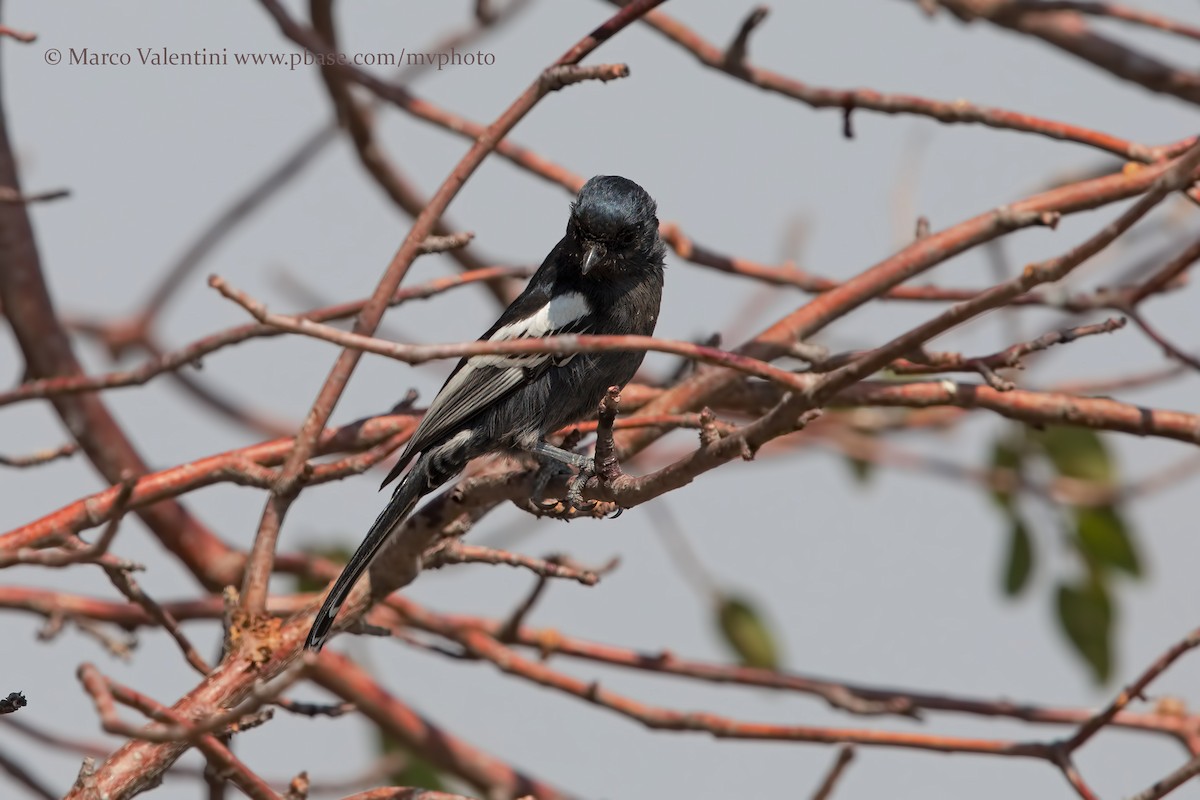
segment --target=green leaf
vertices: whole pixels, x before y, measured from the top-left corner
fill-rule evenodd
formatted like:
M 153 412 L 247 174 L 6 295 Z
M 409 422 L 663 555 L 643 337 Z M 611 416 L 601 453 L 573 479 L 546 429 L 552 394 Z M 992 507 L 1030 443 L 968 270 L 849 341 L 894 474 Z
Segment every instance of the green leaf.
M 1112 483 L 1116 478 L 1115 465 L 1102 440 L 1095 431 L 1083 427 L 1051 426 L 1033 436 L 1034 440 L 1039 442 L 1061 476 L 1107 483 Z
M 1024 455 L 1022 443 L 1010 435 L 998 438 L 993 442 L 990 466 L 995 471 L 1005 473 L 1011 473 L 1011 486 L 993 487 L 992 496 L 997 505 L 1004 509 L 1012 509 L 1015 501 L 1015 488 L 1018 483 Z
M 382 755 L 389 755 L 393 753 L 402 753 L 406 756 L 403 767 L 389 775 L 387 782 L 395 786 L 416 787 L 441 792 L 446 791 L 446 787 L 439 772 L 429 761 L 414 753 L 391 736 L 381 731 L 378 734 L 378 752 Z
M 336 545 L 322 547 L 306 547 L 301 551 L 309 555 L 324 558 L 338 564 L 344 564 L 349 560 L 351 552 L 347 547 Z M 302 575 L 297 579 L 297 588 L 299 592 L 310 593 L 323 591 L 327 585 L 327 581 Z
M 1034 553 L 1032 539 L 1024 520 L 1014 511 L 1010 516 L 1010 533 L 1008 551 L 1003 581 L 1004 593 L 1010 597 L 1015 597 L 1027 586 L 1033 570 L 1034 560 Z
M 1116 568 L 1136 577 L 1141 575 L 1141 565 L 1130 530 L 1116 507 L 1111 505 L 1102 507 L 1079 507 L 1074 510 L 1077 527 L 1078 544 L 1089 563 Z
M 1091 669 L 1092 676 L 1097 683 L 1107 683 L 1112 671 L 1112 643 L 1113 611 L 1104 586 L 1094 578 L 1080 585 L 1062 584 L 1058 587 L 1057 606 L 1059 621 L 1069 641 Z
M 779 668 L 779 659 L 774 637 L 758 610 L 746 599 L 729 595 L 720 597 L 717 609 L 717 621 L 724 640 L 743 665 L 775 670 Z

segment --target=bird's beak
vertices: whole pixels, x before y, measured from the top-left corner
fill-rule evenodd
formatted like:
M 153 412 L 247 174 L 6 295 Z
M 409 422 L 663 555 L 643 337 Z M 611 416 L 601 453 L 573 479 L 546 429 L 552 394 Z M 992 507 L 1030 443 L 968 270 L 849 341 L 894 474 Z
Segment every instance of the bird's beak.
M 582 274 L 586 275 L 593 268 L 602 261 L 606 254 L 605 248 L 600 243 L 589 243 L 585 244 L 581 268 Z

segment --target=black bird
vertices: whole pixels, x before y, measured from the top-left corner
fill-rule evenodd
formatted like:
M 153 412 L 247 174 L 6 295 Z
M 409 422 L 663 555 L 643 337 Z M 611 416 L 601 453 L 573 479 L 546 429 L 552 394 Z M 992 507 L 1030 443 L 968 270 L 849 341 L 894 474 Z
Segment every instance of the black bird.
M 469 460 L 491 452 L 520 450 L 585 470 L 592 468 L 591 460 L 543 442 L 544 435 L 590 416 L 610 385 L 624 385 L 635 373 L 646 353 L 619 351 L 570 355 L 534 354 L 482 355 L 461 359 L 439 392 L 383 485 L 387 485 L 412 464 L 328 594 L 307 637 L 306 648 L 319 650 L 326 640 L 341 604 L 388 536 L 399 527 L 421 497 L 437 489 L 461 471 Z M 659 237 L 655 202 L 641 186 L 620 176 L 595 176 L 583 186 L 571 208 L 566 234 L 548 255 L 527 286 L 480 340 L 501 340 L 545 337 L 563 334 L 652 335 L 658 317 L 663 279 L 665 248 Z

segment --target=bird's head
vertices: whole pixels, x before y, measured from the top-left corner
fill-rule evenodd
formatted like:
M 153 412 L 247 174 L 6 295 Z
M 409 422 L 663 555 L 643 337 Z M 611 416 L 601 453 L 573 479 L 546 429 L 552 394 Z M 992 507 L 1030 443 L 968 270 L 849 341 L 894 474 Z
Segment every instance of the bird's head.
M 613 270 L 627 270 L 661 265 L 665 246 L 659 240 L 655 201 L 641 186 L 621 176 L 594 176 L 582 187 L 572 207 L 567 232 L 567 242 L 576 256 L 583 275 L 603 274 Z

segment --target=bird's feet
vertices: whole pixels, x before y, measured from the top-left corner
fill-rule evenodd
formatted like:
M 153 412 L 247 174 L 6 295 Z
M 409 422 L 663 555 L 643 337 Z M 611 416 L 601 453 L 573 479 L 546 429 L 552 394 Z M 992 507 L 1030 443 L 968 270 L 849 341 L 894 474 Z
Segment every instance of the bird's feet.
M 539 514 L 567 520 L 580 516 L 606 517 L 619 515 L 623 509 L 616 503 L 608 501 L 584 500 L 583 493 L 593 478 L 598 486 L 613 485 L 623 476 L 616 456 L 612 432 L 619 402 L 619 387 L 611 386 L 601 403 L 597 433 L 596 458 L 590 458 L 541 442 L 531 450 L 543 462 L 533 496 L 533 502 Z M 561 476 L 563 467 L 568 465 L 578 471 L 570 481 L 567 492 L 561 501 L 542 502 L 542 495 L 551 478 Z M 557 473 L 543 477 L 546 467 L 552 465 L 557 469 Z
M 534 477 L 533 488 L 530 497 L 534 505 L 539 508 L 556 506 L 558 501 L 551 501 L 548 505 L 543 502 L 546 490 L 551 484 L 560 479 L 570 478 L 569 487 L 574 487 L 582 476 L 583 482 L 594 473 L 594 459 L 579 456 L 580 462 L 572 460 L 569 464 L 558 458 L 534 452 L 538 463 L 538 469 Z
M 569 519 L 584 513 L 590 513 L 593 504 L 583 502 L 582 493 L 588 480 L 596 474 L 595 459 L 540 441 L 531 451 L 539 463 L 530 498 L 530 510 L 540 515 Z M 563 500 L 545 501 L 544 496 L 547 488 L 554 482 L 568 477 L 568 491 Z
M 579 468 L 575 477 L 571 480 L 565 499 L 567 510 L 576 510 L 593 511 L 596 505 L 596 501 L 587 501 L 583 499 L 582 493 L 589 479 L 598 475 L 594 458 L 589 458 L 587 464 Z

